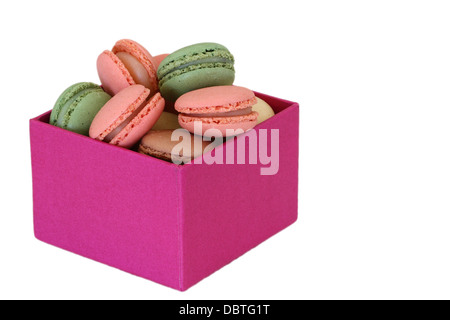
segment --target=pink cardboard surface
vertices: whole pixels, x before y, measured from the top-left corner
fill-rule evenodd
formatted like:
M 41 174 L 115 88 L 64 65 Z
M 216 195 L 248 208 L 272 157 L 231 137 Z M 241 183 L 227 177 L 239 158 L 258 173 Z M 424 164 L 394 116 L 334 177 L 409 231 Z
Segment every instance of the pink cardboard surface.
M 33 182 L 34 228 L 36 238 L 47 243 L 155 282 L 182 291 L 190 287 L 296 221 L 298 213 L 298 155 L 299 107 L 296 103 L 256 93 L 271 105 L 277 114 L 247 133 L 230 140 L 202 158 L 202 164 L 177 165 L 85 137 L 48 124 L 49 112 L 30 121 L 30 130 Z M 250 162 L 249 139 L 261 139 L 267 132 L 268 150 L 272 150 L 271 129 L 277 129 L 279 136 L 279 161 L 276 174 L 262 176 L 261 169 L 269 166 L 263 159 L 257 158 L 255 163 Z M 231 144 L 237 149 L 242 140 L 245 146 L 247 161 L 238 165 L 237 153 L 231 154 Z M 208 157 L 222 153 L 224 158 L 233 159 L 235 164 L 207 164 Z

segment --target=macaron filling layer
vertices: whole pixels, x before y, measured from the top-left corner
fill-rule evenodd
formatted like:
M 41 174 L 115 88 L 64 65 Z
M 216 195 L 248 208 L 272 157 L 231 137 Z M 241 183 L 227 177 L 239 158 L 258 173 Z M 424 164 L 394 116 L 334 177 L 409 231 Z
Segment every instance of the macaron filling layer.
M 127 118 L 118 126 L 109 133 L 103 140 L 104 141 L 108 143 L 110 143 L 126 126 L 130 124 L 133 119 L 143 110 L 149 101 L 149 99 L 145 99 L 142 103 L 137 109 L 130 114 L 128 118 Z
M 111 140 L 111 144 L 131 147 L 135 143 L 147 132 L 148 132 L 156 121 L 158 116 L 161 114 L 164 108 L 164 100 L 159 92 L 155 94 L 155 95 L 148 100 L 143 104 L 144 106 L 136 116 L 132 118 L 130 122 Z
M 124 52 L 117 52 L 116 55 L 119 59 L 122 62 L 129 72 L 136 84 L 140 84 L 150 89 L 152 85 L 152 81 L 150 77 L 148 72 L 142 63 L 132 55 L 128 53 Z
M 142 110 L 145 106 L 150 93 L 150 89 L 146 89 L 142 91 L 142 92 L 130 106 L 116 119 L 101 133 L 98 136 L 94 135 L 93 137 L 98 140 L 104 141 L 106 137 L 113 139 L 119 134 L 121 130 L 115 131 L 120 127 L 123 122 L 128 122 L 128 125 L 132 121 L 133 117 L 131 116 L 135 114 L 136 110 Z M 130 122 L 128 120 L 131 118 Z

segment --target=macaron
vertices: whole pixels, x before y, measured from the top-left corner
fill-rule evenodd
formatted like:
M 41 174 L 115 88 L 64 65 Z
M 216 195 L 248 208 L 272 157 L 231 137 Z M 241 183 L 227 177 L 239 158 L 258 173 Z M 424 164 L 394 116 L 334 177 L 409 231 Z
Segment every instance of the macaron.
M 162 160 L 173 162 L 179 164 L 188 162 L 202 155 L 211 143 L 210 141 L 203 141 L 202 136 L 193 135 L 183 129 L 177 129 L 185 132 L 186 134 L 181 133 L 180 135 L 172 136 L 175 130 L 163 130 L 149 131 L 141 140 L 139 147 L 138 152 L 144 154 L 161 159 Z
M 215 86 L 194 90 L 183 95 L 175 102 L 175 109 L 180 112 L 178 118 L 180 126 L 195 134 L 200 134 L 196 129 L 195 122 L 201 124 L 201 134 L 205 136 L 215 136 L 212 132 L 206 132 L 210 129 L 218 129 L 224 137 L 232 136 L 238 134 L 238 130 L 246 131 L 254 127 L 257 123 L 258 112 L 252 111 L 252 107 L 257 101 L 254 92 L 246 88 L 238 86 Z
M 58 98 L 52 110 L 49 123 L 67 130 L 88 136 L 90 126 L 94 118 L 102 107 L 111 99 L 111 96 L 105 92 L 99 85 L 89 82 L 82 82 L 71 85 Z
M 161 62 L 168 56 L 170 55 L 168 54 L 159 54 L 161 55 L 154 56 L 153 59 L 153 63 L 156 70 L 157 70 Z
M 141 85 L 133 85 L 124 89 L 110 99 L 98 113 L 92 122 L 88 135 L 92 138 L 125 148 L 131 148 L 149 131 L 156 122 L 163 111 L 164 107 L 164 100 L 158 92 L 154 96 L 150 97 L 150 90 Z
M 257 102 L 256 104 L 252 106 L 252 110 L 258 113 L 257 121 L 257 125 L 258 124 L 274 116 L 275 114 L 273 110 L 270 105 L 263 100 L 257 97 L 256 96 Z
M 152 128 L 151 130 L 160 130 L 173 129 L 177 129 L 181 128 L 178 121 L 178 117 L 176 114 L 164 111 L 159 118 Z
M 234 61 L 234 57 L 225 46 L 215 43 L 199 43 L 179 49 L 168 56 L 161 62 L 157 71 L 159 82 L 159 86 L 162 96 L 167 100 L 174 101 L 183 94 L 193 90 L 206 87 L 226 85 L 232 85 L 235 78 Z
M 127 39 L 123 39 L 116 42 L 111 51 L 106 50 L 100 54 L 97 60 L 97 70 L 102 85 L 105 91 L 111 95 L 114 95 L 129 86 L 136 84 L 140 84 L 149 89 L 151 95 L 155 94 L 158 90 L 158 80 L 152 56 L 145 48 L 135 41 Z

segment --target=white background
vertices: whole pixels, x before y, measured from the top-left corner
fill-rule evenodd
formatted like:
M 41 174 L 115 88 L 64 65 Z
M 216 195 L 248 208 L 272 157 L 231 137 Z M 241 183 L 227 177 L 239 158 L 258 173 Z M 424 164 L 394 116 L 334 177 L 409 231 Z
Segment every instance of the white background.
M 199 1 L 41 1 L 0 1 L 1 125 L 0 293 L 1 299 L 449 299 L 450 294 L 450 5 L 448 1 L 381 0 L 373 1 Z M 142 43 L 154 55 L 169 52 L 193 43 L 211 41 L 225 44 L 236 57 L 236 84 L 301 104 L 299 221 L 184 293 L 179 292 L 40 242 L 34 238 L 32 222 L 32 194 L 28 120 L 50 109 L 58 96 L 67 86 L 80 81 L 98 81 L 95 65 L 97 55 L 124 37 Z

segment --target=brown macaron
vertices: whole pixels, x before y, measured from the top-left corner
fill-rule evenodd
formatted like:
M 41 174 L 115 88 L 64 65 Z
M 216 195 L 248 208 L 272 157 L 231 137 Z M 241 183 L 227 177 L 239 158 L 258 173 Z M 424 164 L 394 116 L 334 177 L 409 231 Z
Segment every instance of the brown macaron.
M 138 151 L 141 153 L 167 161 L 179 164 L 189 162 L 195 158 L 200 156 L 204 153 L 206 148 L 211 144 L 211 141 L 203 141 L 203 137 L 194 135 L 183 129 L 179 129 L 175 130 L 150 130 L 141 140 Z M 178 130 L 178 131 L 172 139 L 173 133 Z M 190 147 L 190 154 L 188 152 Z

